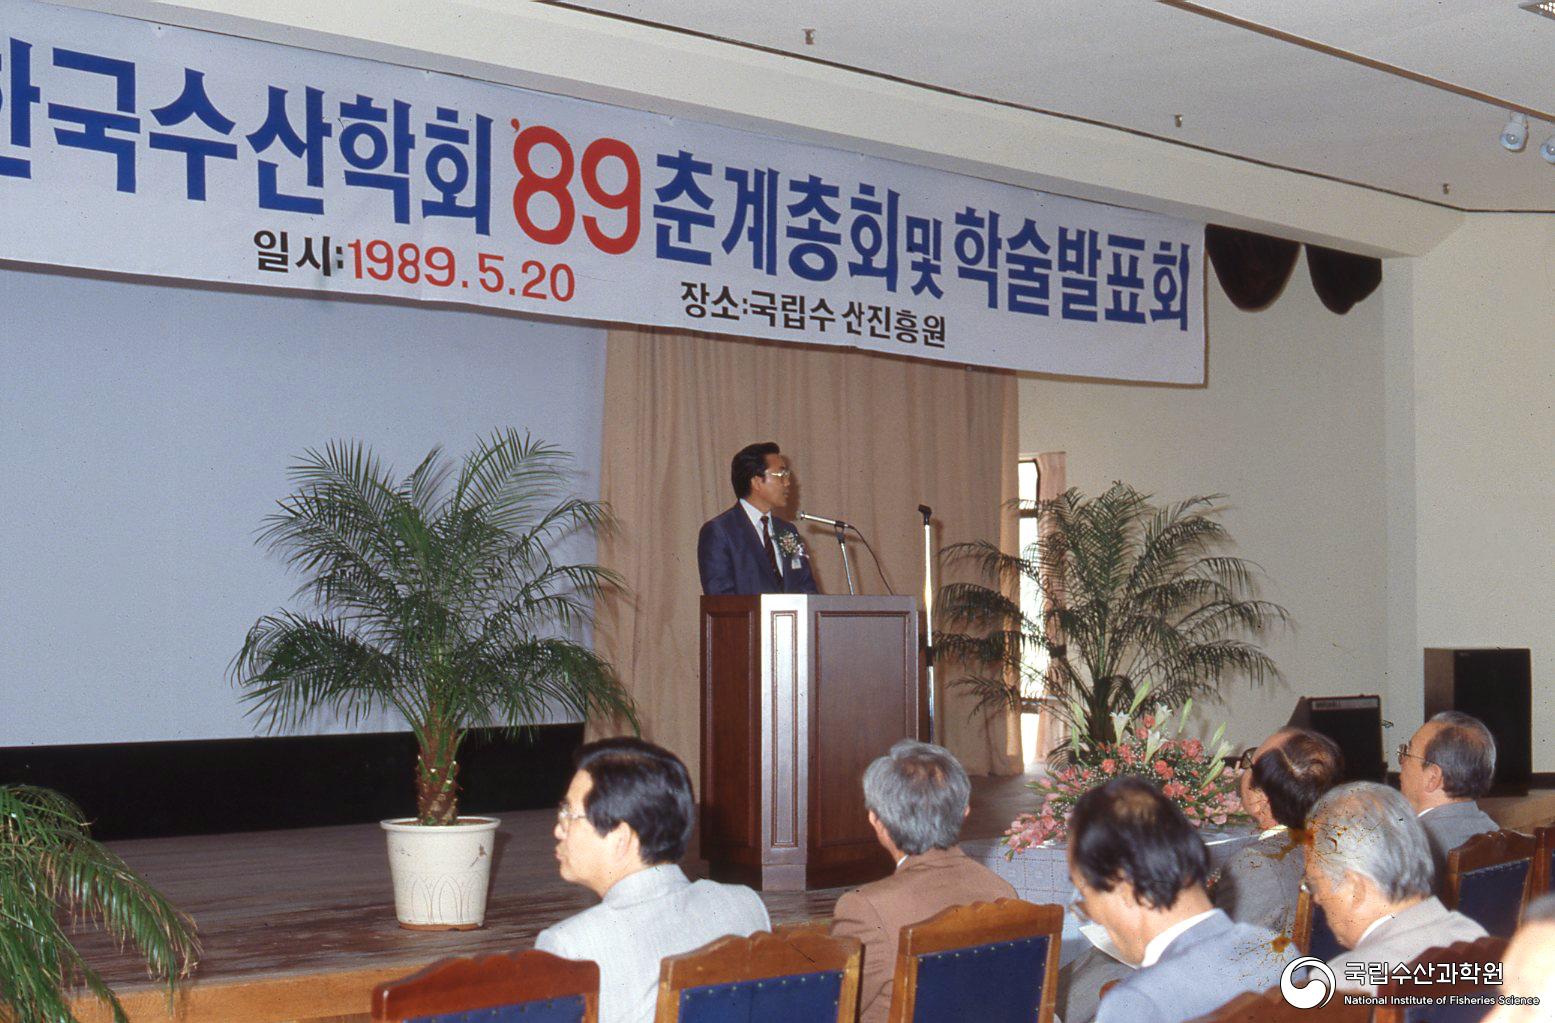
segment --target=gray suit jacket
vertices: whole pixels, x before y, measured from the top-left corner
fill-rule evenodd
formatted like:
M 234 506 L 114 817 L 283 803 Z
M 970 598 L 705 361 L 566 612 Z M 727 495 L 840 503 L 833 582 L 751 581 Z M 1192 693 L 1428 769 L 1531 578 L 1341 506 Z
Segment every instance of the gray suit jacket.
M 1427 811 L 1418 818 L 1427 835 L 1436 869 L 1436 891 L 1440 892 L 1445 882 L 1447 870 L 1447 854 L 1476 835 L 1497 830 L 1500 826 L 1479 808 L 1474 800 L 1467 800 L 1460 802 L 1450 803 Z
M 1358 965 L 1357 974 L 1365 975 L 1365 963 L 1383 963 L 1390 969 L 1410 962 L 1431 948 L 1447 946 L 1459 941 L 1471 941 L 1486 935 L 1485 930 L 1470 918 L 1448 910 L 1434 895 L 1401 912 L 1375 929 L 1349 952 L 1330 961 L 1338 988 L 1375 992 L 1375 986 L 1346 978 L 1346 971 L 1353 965 Z
M 653 1023 L 661 961 L 666 956 L 689 952 L 725 935 L 745 935 L 771 927 L 767 912 L 757 893 L 746 887 L 701 880 L 691 884 L 677 865 L 667 864 L 648 868 L 621 880 L 606 893 L 601 903 L 541 931 L 534 947 L 570 959 L 595 961 L 600 969 L 599 1023 Z
M 1252 924 L 1287 936 L 1293 935 L 1293 920 L 1305 863 L 1304 849 L 1293 840 L 1288 830 L 1281 829 L 1274 834 L 1244 845 L 1224 866 L 1210 893 L 1215 906 L 1224 910 L 1235 922 Z
M 1232 922 L 1221 910 L 1174 938 L 1157 963 L 1139 970 L 1112 988 L 1100 1003 L 1095 1023 L 1180 1023 L 1207 1014 L 1243 992 L 1262 991 L 1278 984 L 1284 966 L 1295 958 L 1295 950 L 1267 929 Z

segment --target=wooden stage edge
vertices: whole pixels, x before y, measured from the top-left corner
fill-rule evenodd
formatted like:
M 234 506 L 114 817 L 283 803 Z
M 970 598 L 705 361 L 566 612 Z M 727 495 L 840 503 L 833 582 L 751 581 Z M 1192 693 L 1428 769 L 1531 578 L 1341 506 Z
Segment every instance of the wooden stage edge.
M 595 903 L 593 895 L 558 878 L 554 854 L 552 810 L 502 813 L 485 928 L 468 932 L 411 932 L 396 927 L 383 832 L 374 824 L 271 832 L 124 841 L 109 846 L 196 920 L 205 952 L 193 979 L 183 987 L 169 1015 L 165 990 L 151 984 L 140 967 L 98 932 L 79 936 L 82 951 L 119 994 L 133 1023 L 294 1023 L 358 1023 L 366 1020 L 372 988 L 447 956 L 488 954 L 530 948 L 538 931 Z M 996 836 L 1032 800 L 1023 785 L 1030 777 L 973 778 L 973 807 L 962 837 L 981 840 Z M 843 887 L 805 892 L 761 893 L 774 925 L 829 918 Z M 1525 798 L 1489 798 L 1481 803 L 1501 826 L 1524 830 L 1555 821 L 1555 790 L 1537 790 Z M 93 1000 L 76 1003 L 81 1023 L 107 1023 L 112 1017 Z M 689 875 L 701 876 L 706 865 L 691 858 L 684 865 Z

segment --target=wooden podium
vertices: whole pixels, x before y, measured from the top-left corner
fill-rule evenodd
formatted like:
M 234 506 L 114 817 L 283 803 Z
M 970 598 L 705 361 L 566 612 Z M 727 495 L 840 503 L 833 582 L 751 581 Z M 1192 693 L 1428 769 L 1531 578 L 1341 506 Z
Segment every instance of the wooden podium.
M 739 882 L 764 890 L 795 891 L 860 883 L 887 875 L 894 868 L 867 821 L 861 786 L 863 770 L 897 740 L 918 735 L 920 716 L 918 612 L 911 597 L 764 594 L 701 598 L 701 851 L 715 880 Z

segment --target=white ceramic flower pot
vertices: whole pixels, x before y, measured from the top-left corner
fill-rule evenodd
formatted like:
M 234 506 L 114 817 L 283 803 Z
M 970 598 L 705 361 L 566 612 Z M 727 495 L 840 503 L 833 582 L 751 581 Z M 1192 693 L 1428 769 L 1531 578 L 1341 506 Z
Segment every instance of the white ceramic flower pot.
M 395 894 L 396 913 L 401 927 L 416 930 L 472 930 L 483 926 L 498 818 L 461 816 L 458 824 L 447 826 L 422 826 L 412 818 L 382 821 L 381 826 L 387 834 L 388 853 Z

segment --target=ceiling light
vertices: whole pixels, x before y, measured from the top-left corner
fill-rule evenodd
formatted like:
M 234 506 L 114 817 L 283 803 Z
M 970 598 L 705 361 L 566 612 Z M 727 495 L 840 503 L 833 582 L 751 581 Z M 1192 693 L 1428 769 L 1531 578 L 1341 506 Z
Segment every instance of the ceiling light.
M 1547 17 L 1555 18 L 1555 0 L 1534 0 L 1534 2 L 1526 2 L 1519 5 L 1524 10 Z
M 1521 113 L 1513 113 L 1500 135 L 1500 144 L 1509 151 L 1514 152 L 1520 151 L 1525 147 L 1528 136 L 1528 121 L 1526 115 Z
M 1540 156 L 1546 161 L 1555 165 L 1555 136 L 1554 134 L 1541 145 L 1539 152 Z

